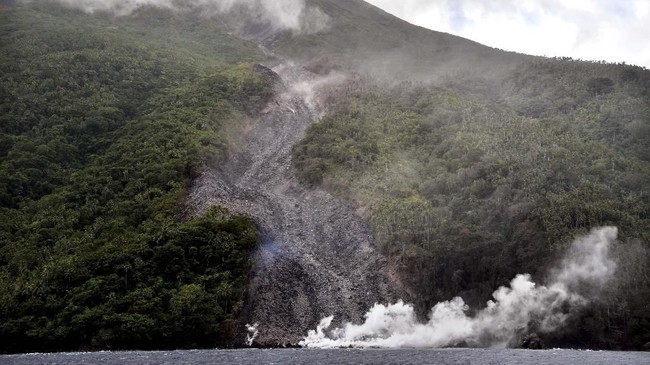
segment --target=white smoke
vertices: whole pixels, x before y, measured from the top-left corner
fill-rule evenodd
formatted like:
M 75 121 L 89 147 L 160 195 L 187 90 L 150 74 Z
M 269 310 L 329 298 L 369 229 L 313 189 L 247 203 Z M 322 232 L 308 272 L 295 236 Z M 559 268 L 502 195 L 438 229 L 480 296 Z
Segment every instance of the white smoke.
M 327 100 L 327 93 L 344 84 L 347 79 L 343 73 L 333 72 L 327 75 L 315 77 L 306 81 L 300 81 L 291 85 L 290 88 L 292 94 L 302 99 L 309 109 L 314 115 L 316 119 L 322 118 L 326 113 L 327 106 L 322 104 Z
M 533 329 L 542 332 L 550 332 L 561 327 L 574 310 L 584 306 L 589 302 L 588 293 L 605 284 L 613 275 L 616 265 L 609 255 L 610 246 L 617 238 L 617 227 L 605 227 L 592 230 L 590 234 L 576 239 L 556 268 L 551 270 L 549 283 L 545 286 L 535 284 L 529 275 L 517 275 L 511 282 L 509 287 L 501 287 L 493 293 L 494 300 L 488 301 L 487 307 L 470 317 L 466 313 L 469 308 L 460 297 L 434 305 L 427 323 L 418 322 L 413 306 L 402 302 L 390 305 L 375 304 L 365 316 L 365 322 L 361 324 L 346 323 L 342 328 L 329 329 L 334 316 L 323 318 L 315 331 L 311 330 L 300 344 L 305 347 L 330 348 L 335 347 L 441 347 L 458 345 L 475 346 L 506 346 L 515 344 L 518 337 Z
M 201 10 L 206 14 L 227 14 L 234 10 L 239 10 L 244 13 L 250 14 L 252 18 L 260 18 L 271 23 L 276 28 L 282 30 L 289 30 L 295 33 L 302 33 L 311 34 L 320 32 L 328 29 L 330 18 L 318 8 L 306 4 L 304 0 L 49 0 L 80 9 L 88 13 L 101 12 L 111 12 L 119 16 L 128 15 L 141 8 L 150 6 L 179 11 L 196 9 Z
M 254 325 L 246 324 L 245 326 L 248 332 L 245 341 L 246 345 L 250 347 L 251 346 L 253 345 L 254 341 L 258 335 L 259 333 L 258 326 L 260 325 L 257 323 L 252 324 Z

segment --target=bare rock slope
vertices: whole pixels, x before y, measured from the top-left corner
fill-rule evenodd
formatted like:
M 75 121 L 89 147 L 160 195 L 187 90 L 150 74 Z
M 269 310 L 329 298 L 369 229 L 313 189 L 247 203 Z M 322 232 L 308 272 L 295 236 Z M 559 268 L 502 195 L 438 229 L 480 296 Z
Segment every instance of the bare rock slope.
M 355 213 L 355 207 L 321 190 L 315 190 L 303 185 L 297 178 L 291 162 L 291 147 L 303 137 L 306 127 L 320 115 L 319 90 L 327 89 L 330 80 L 310 73 L 302 68 L 284 63 L 272 68 L 278 76 L 276 97 L 253 123 L 245 138 L 245 142 L 229 159 L 225 165 L 208 169 L 194 182 L 188 203 L 200 214 L 213 205 L 219 205 L 253 218 L 262 233 L 262 243 L 254 258 L 255 268 L 240 327 L 243 335 L 245 322 L 259 324 L 255 344 L 265 346 L 279 346 L 295 344 L 305 336 L 308 330 L 314 328 L 322 317 L 333 315 L 339 320 L 359 320 L 374 302 L 386 302 L 393 299 L 387 275 L 386 262 L 373 246 L 369 226 Z

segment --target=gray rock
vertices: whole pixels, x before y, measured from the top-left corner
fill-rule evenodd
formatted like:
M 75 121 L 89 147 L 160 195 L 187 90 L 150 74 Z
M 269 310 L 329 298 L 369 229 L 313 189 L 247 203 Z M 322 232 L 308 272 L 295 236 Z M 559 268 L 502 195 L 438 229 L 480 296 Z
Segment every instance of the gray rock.
M 303 137 L 307 126 L 323 114 L 319 95 L 329 85 L 326 80 L 301 68 L 281 63 L 273 71 L 263 66 L 256 66 L 256 72 L 263 74 L 276 73 L 284 86 L 277 88 L 275 100 L 270 103 L 260 117 L 252 122 L 243 143 L 229 158 L 225 165 L 209 167 L 193 184 L 187 203 L 194 214 L 201 214 L 214 205 L 224 206 L 232 211 L 245 214 L 253 218 L 262 235 L 262 242 L 254 257 L 254 272 L 240 322 L 242 340 L 245 335 L 244 323 L 259 323 L 256 346 L 295 345 L 324 317 L 332 315 L 339 321 L 360 321 L 366 312 L 375 302 L 384 303 L 396 300 L 390 287 L 398 287 L 389 282 L 385 258 L 376 250 L 368 225 L 356 212 L 356 207 L 323 191 L 312 189 L 301 184 L 291 163 L 291 147 Z
M 546 348 L 544 343 L 542 339 L 535 333 L 530 333 L 532 334 L 527 335 L 523 338 L 521 342 L 520 347 L 526 349 L 544 349 Z

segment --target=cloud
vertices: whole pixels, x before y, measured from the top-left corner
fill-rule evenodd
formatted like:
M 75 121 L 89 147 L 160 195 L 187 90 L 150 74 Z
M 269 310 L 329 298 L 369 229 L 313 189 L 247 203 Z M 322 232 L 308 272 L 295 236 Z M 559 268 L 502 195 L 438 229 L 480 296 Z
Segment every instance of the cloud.
M 611 62 L 623 62 L 640 65 L 650 68 L 650 45 L 646 42 L 650 37 L 650 1 L 646 0 L 497 0 L 488 2 L 476 0 L 442 0 L 433 2 L 425 0 L 405 0 L 399 3 L 389 0 L 366 0 L 412 23 L 431 29 L 455 34 L 493 47 L 535 55 L 562 56 L 591 60 L 605 60 Z
M 269 22 L 279 29 L 284 30 L 290 30 L 296 33 L 315 33 L 323 31 L 329 26 L 329 17 L 318 8 L 306 4 L 304 0 L 49 0 L 58 2 L 68 6 L 79 8 L 90 13 L 101 11 L 112 12 L 119 16 L 128 15 L 143 7 L 150 6 L 180 11 L 190 9 L 196 9 L 205 10 L 206 14 L 228 13 L 236 9 L 242 9 L 253 17 L 262 19 Z

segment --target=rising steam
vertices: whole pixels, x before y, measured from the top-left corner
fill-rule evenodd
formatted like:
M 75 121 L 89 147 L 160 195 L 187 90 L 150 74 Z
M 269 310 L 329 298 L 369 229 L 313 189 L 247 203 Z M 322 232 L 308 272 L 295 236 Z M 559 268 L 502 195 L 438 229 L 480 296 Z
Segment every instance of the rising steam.
M 439 303 L 432 308 L 429 322 L 419 323 L 412 305 L 401 302 L 386 306 L 376 303 L 365 316 L 365 322 L 360 325 L 349 323 L 340 328 L 330 329 L 333 316 L 322 319 L 316 330 L 309 331 L 308 335 L 300 344 L 306 347 L 441 347 L 458 345 L 475 346 L 506 346 L 515 344 L 518 337 L 532 330 L 543 332 L 549 332 L 560 328 L 574 311 L 586 305 L 595 289 L 606 283 L 613 275 L 616 265 L 609 255 L 610 246 L 617 238 L 617 227 L 605 227 L 592 230 L 591 234 L 576 239 L 556 268 L 551 271 L 548 286 L 536 285 L 528 274 L 518 275 L 512 280 L 509 287 L 501 287 L 493 293 L 494 300 L 488 301 L 487 307 L 471 317 L 466 314 L 468 307 L 460 297 Z
M 248 347 L 252 346 L 259 333 L 258 326 L 260 325 L 257 323 L 252 324 L 254 325 L 246 324 L 245 326 L 248 332 L 246 337 L 245 342 Z
M 235 10 L 248 14 L 251 18 L 260 19 L 268 22 L 278 29 L 309 34 L 321 32 L 329 26 L 329 17 L 318 8 L 306 4 L 304 0 L 50 0 L 81 9 L 90 13 L 101 11 L 111 12 L 120 16 L 128 15 L 144 7 L 150 6 L 177 11 L 190 10 L 201 10 L 205 14 L 227 14 Z

